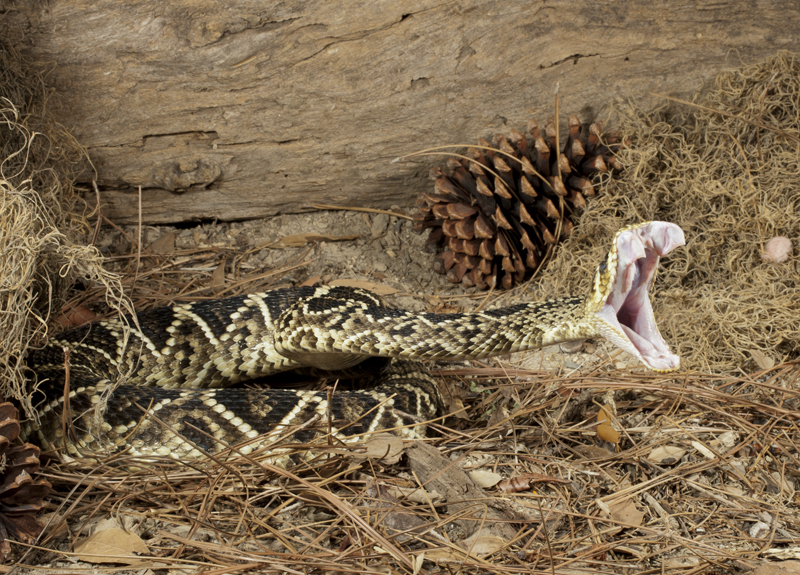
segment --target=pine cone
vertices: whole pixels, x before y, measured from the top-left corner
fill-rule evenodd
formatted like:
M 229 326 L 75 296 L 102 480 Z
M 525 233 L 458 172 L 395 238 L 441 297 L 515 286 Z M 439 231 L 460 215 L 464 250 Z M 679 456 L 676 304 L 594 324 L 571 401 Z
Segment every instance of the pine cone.
M 509 139 L 500 134 L 495 135 L 493 144 L 479 139 L 479 146 L 495 149 L 469 148 L 466 155 L 470 160 L 451 158 L 447 164 L 449 176 L 439 167 L 433 168 L 429 175 L 435 182 L 434 190 L 418 199 L 419 212 L 415 216 L 415 228 L 419 231 L 430 228 L 429 243 L 445 249 L 434 259 L 434 271 L 447 275 L 449 281 L 483 289 L 498 286 L 508 289 L 537 270 L 549 248 L 573 230 L 573 215 L 585 209 L 586 198 L 594 195 L 598 177 L 622 166 L 613 153 L 620 147 L 617 133 L 603 135 L 601 122 L 590 124 L 587 134 L 581 135 L 582 127 L 576 115 L 569 118 L 569 134 L 562 137 L 564 152 L 556 154 L 556 127 L 550 118 L 542 137 L 538 124 L 532 119 L 528 127 L 530 138 L 513 129 Z
M 4 561 L 10 556 L 11 550 L 8 538 L 31 543 L 36 540 L 43 528 L 34 517 L 44 506 L 43 498 L 49 493 L 51 486 L 46 480 L 32 478 L 39 468 L 39 449 L 31 444 L 11 445 L 19 437 L 20 429 L 18 410 L 10 403 L 0 403 L 0 560 Z

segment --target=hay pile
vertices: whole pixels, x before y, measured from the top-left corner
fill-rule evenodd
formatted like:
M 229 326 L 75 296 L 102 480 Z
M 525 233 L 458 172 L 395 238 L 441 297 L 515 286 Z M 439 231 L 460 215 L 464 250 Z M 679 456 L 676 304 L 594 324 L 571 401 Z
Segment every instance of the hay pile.
M 108 289 L 110 307 L 120 308 L 122 302 L 118 278 L 102 269 L 102 257 L 94 247 L 82 245 L 87 239 L 80 234 L 88 231 L 86 220 L 74 210 L 75 200 L 72 183 L 87 164 L 85 152 L 69 133 L 46 113 L 47 92 L 41 77 L 24 65 L 16 54 L 0 44 L 0 255 L 0 358 L 0 396 L 20 398 L 30 415 L 32 411 L 26 395 L 24 360 L 28 346 L 40 344 L 46 334 L 48 317 L 62 308 L 66 292 L 79 277 L 88 285 L 103 285 Z
M 589 207 L 537 286 L 544 293 L 582 293 L 589 287 L 590 275 L 574 271 L 592 269 L 605 253 L 607 238 L 622 225 L 644 220 L 664 220 L 678 223 L 686 233 L 687 247 L 677 250 L 666 259 L 655 288 L 655 301 L 663 335 L 684 359 L 684 367 L 719 373 L 768 367 L 771 363 L 799 356 L 800 350 L 800 281 L 797 241 L 800 236 L 800 207 L 798 189 L 800 170 L 800 63 L 797 56 L 784 52 L 761 64 L 719 75 L 713 88 L 703 95 L 701 104 L 677 103 L 652 114 L 633 108 L 625 113 L 620 125 L 634 144 L 619 154 L 627 169 Z M 774 236 L 786 236 L 795 243 L 794 256 L 782 264 L 763 263 L 761 255 L 765 243 Z

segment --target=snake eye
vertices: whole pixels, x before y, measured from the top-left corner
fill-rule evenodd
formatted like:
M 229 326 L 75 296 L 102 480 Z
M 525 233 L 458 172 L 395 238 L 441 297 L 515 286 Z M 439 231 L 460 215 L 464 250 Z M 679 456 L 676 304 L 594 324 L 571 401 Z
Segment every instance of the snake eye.
M 598 268 L 598 270 L 601 274 L 605 274 L 607 270 L 607 261 L 605 258 L 601 263 Z

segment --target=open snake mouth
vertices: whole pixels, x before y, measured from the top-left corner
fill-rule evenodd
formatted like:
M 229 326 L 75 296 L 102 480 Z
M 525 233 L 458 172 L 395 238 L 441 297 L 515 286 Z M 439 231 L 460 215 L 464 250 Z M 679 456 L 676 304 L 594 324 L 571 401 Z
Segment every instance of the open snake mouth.
M 657 326 L 649 297 L 649 290 L 654 280 L 660 257 L 664 256 L 677 247 L 685 244 L 684 234 L 677 225 L 664 222 L 649 222 L 620 232 L 615 239 L 617 253 L 616 270 L 611 281 L 610 290 L 601 309 L 596 314 L 598 330 L 605 339 L 638 358 L 649 368 L 658 371 L 672 371 L 680 366 L 680 357 L 671 353 Z

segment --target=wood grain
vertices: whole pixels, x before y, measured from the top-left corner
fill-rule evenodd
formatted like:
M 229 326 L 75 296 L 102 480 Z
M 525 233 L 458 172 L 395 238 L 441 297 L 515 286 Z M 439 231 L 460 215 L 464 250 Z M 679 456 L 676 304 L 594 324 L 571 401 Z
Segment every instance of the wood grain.
M 210 0 L 176 0 L 171 2 L 92 0 L 18 1 L 0 11 L 0 32 L 29 60 L 48 69 L 48 82 L 55 88 L 52 112 L 88 149 L 97 172 L 105 213 L 118 223 L 137 221 L 137 186 L 142 186 L 144 222 L 160 223 L 202 219 L 245 219 L 304 209 L 311 202 L 382 207 L 411 204 L 418 193 L 430 187 L 426 173 L 441 157 L 394 164 L 391 159 L 429 146 L 474 142 L 477 137 L 524 127 L 533 114 L 542 122 L 552 115 L 554 91 L 559 85 L 564 128 L 568 114 L 576 113 L 583 121 L 601 117 L 630 98 L 647 107 L 658 102 L 649 92 L 691 96 L 722 69 L 757 61 L 782 48 L 800 49 L 800 4 L 787 0 L 766 3 L 734 2 L 554 0 L 534 2 L 413 0 L 375 1 L 351 0 L 268 3 L 255 0 L 221 3 Z

